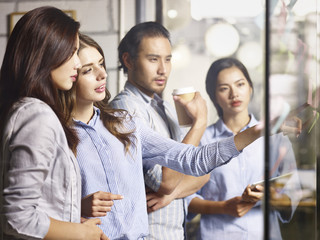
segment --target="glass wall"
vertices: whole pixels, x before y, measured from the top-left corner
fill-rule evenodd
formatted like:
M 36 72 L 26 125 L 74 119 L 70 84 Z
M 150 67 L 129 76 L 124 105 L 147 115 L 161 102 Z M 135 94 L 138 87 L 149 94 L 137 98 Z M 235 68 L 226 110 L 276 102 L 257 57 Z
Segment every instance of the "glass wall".
M 319 12 L 318 1 L 296 0 L 298 1 L 270 1 L 270 30 L 266 32 L 270 45 L 268 62 L 270 70 L 269 82 L 270 90 L 269 96 L 270 117 L 288 113 L 291 118 L 291 122 L 287 121 L 288 126 L 297 122 L 293 117 L 298 118 L 302 124 L 302 131 L 299 135 L 293 134 L 287 134 L 292 146 L 279 144 L 270 137 L 269 162 L 269 171 L 270 177 L 287 173 L 292 174 L 274 182 L 270 180 L 269 216 L 270 224 L 269 239 L 278 239 L 272 235 L 274 229 L 273 210 L 279 215 L 281 232 L 283 239 L 317 239 L 316 190 L 316 176 L 317 156 L 319 156 L 319 108 Z
M 265 185 L 268 189 L 263 200 L 259 203 L 264 215 L 264 230 L 261 234 L 261 239 L 317 239 L 317 195 L 317 160 L 319 160 L 319 117 L 320 79 L 319 75 L 320 57 L 320 13 L 318 0 L 269 0 L 267 5 L 269 9 L 268 25 L 266 25 L 266 2 L 256 0 L 236 1 L 180 0 L 178 1 L 164 1 L 164 25 L 171 31 L 173 50 L 173 66 L 170 78 L 163 96 L 165 100 L 173 103 L 171 94 L 173 89 L 185 86 L 195 86 L 202 96 L 206 98 L 209 111 L 208 125 L 213 124 L 218 118 L 217 112 L 206 92 L 205 85 L 206 75 L 210 66 L 215 60 L 225 57 L 233 57 L 239 59 L 246 66 L 253 81 L 254 91 L 249 110 L 258 120 L 265 121 L 266 112 L 271 121 L 267 128 L 273 135 L 265 139 L 262 151 L 266 157 L 265 162 L 257 171 L 261 172 L 261 179 L 271 179 Z M 189 239 L 194 239 L 199 228 L 200 220 L 200 214 L 187 225 Z M 278 123 L 285 119 L 285 134 L 277 133 L 280 127 Z M 302 129 L 301 133 L 292 132 L 292 128 L 301 123 Z M 247 171 L 255 171 L 249 167 Z

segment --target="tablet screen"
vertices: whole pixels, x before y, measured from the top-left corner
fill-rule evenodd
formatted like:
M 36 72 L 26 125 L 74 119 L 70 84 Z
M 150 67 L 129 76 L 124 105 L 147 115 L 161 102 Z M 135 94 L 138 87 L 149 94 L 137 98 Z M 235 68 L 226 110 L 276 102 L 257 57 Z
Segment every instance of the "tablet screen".
M 271 183 L 272 184 L 277 182 L 278 181 L 284 181 L 289 179 L 293 174 L 293 172 L 291 172 L 275 177 L 269 179 L 269 183 Z M 255 188 L 256 185 L 264 185 L 264 180 L 263 180 L 256 182 L 251 185 L 251 189 Z

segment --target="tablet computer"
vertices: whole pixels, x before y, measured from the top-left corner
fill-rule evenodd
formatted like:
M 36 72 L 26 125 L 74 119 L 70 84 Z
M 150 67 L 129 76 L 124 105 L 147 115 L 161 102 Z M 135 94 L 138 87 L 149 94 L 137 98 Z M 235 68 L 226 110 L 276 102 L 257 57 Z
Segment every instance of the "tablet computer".
M 291 172 L 271 178 L 268 180 L 270 184 L 272 184 L 278 181 L 283 181 L 290 178 L 293 174 L 293 172 Z M 256 182 L 252 184 L 251 185 L 251 189 L 253 189 L 258 185 L 264 185 L 265 180 L 261 180 L 261 181 Z

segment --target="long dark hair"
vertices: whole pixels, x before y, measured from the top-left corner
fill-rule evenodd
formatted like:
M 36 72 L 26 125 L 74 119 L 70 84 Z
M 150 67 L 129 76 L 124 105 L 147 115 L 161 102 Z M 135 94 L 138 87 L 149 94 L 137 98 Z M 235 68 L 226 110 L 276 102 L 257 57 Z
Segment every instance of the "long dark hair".
M 166 38 L 170 41 L 170 34 L 168 30 L 162 25 L 160 23 L 154 22 L 143 22 L 132 27 L 121 41 L 118 47 L 118 56 L 120 64 L 119 69 L 123 68 L 124 73 L 125 73 L 129 72 L 123 61 L 122 57 L 125 52 L 128 52 L 130 57 L 134 60 L 136 58 L 139 51 L 139 47 L 141 42 L 144 37 L 162 37 Z
M 106 97 L 101 101 L 100 101 L 93 104 L 100 109 L 101 115 L 101 119 L 103 123 L 110 133 L 117 137 L 120 142 L 122 142 L 125 147 L 126 153 L 129 149 L 129 148 L 132 143 L 131 138 L 133 136 L 131 131 L 127 132 L 121 132 L 117 129 L 123 125 L 123 121 L 127 118 L 131 119 L 126 110 L 112 109 L 109 105 L 109 101 L 111 96 L 106 87 Z M 98 50 L 98 51 L 104 59 L 104 54 L 102 49 L 97 42 L 88 36 L 80 33 L 79 36 L 80 42 L 79 53 L 83 49 L 87 47 L 92 47 Z M 103 65 L 106 70 L 105 62 L 104 60 Z
M 238 60 L 234 58 L 221 58 L 212 63 L 207 73 L 206 80 L 206 90 L 218 113 L 219 117 L 223 117 L 223 111 L 221 107 L 219 105 L 216 98 L 216 92 L 218 77 L 219 74 L 222 70 L 233 67 L 237 67 L 243 74 L 247 80 L 253 92 L 253 84 L 248 72 L 245 66 Z
M 49 105 L 58 117 L 64 129 L 70 149 L 75 150 L 78 140 L 76 133 L 70 125 L 71 121 L 71 110 L 74 105 L 74 100 L 72 95 L 68 95 L 54 87 L 51 76 L 51 72 L 70 59 L 75 51 L 76 43 L 76 39 L 80 24 L 57 8 L 47 6 L 34 9 L 25 14 L 16 24 L 9 38 L 0 73 L 0 117 L 1 135 L 8 115 L 11 108 L 16 102 L 25 97 L 32 97 L 40 99 Z

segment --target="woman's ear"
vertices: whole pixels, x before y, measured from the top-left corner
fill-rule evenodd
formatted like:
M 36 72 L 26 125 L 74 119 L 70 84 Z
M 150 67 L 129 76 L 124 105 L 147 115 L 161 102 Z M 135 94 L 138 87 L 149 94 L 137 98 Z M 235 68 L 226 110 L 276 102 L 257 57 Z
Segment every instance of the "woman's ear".
M 124 52 L 126 53 L 123 53 L 122 58 L 124 65 L 125 63 L 126 68 L 131 69 L 133 68 L 133 62 L 128 52 Z

